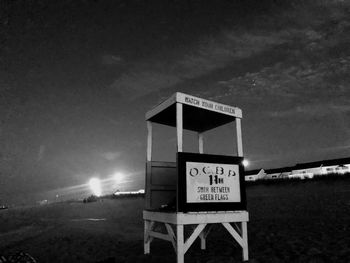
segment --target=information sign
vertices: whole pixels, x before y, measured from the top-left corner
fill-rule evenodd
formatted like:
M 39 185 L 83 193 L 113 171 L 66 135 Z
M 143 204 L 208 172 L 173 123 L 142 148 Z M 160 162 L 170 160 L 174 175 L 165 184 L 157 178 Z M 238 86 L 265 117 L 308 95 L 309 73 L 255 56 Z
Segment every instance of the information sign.
M 187 194 L 186 199 L 187 203 L 202 203 L 225 202 L 241 202 L 240 191 L 239 170 L 239 166 L 235 164 L 205 163 L 195 162 L 186 162 L 186 190 Z
M 178 157 L 179 181 L 178 179 L 179 201 L 178 206 L 180 211 L 215 211 L 240 210 L 246 208 L 246 203 L 244 187 L 244 171 L 242 163 L 243 157 L 236 157 L 216 155 L 185 153 L 179 152 Z

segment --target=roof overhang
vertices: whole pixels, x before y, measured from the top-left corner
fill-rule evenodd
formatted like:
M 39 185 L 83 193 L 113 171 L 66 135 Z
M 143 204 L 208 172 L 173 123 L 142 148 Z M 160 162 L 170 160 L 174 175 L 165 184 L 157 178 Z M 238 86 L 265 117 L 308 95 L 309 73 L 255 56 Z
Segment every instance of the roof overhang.
M 233 121 L 237 118 L 242 118 L 242 112 L 239 108 L 204 99 L 178 92 L 146 113 L 146 120 L 157 123 L 174 127 L 176 127 L 176 103 L 180 103 L 183 104 L 183 129 L 200 132 L 212 129 Z

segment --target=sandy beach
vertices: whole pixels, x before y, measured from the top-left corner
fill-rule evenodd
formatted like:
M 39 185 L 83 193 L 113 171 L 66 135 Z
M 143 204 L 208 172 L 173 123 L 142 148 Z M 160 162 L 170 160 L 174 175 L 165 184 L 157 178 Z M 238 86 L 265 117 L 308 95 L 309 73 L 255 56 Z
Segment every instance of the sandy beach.
M 153 241 L 150 255 L 143 255 L 143 228 L 142 213 L 144 201 L 141 197 L 130 199 L 105 199 L 95 203 L 66 202 L 34 207 L 8 209 L 0 211 L 0 250 L 2 255 L 9 255 L 19 250 L 30 254 L 39 262 L 176 262 L 171 243 L 160 240 Z M 250 262 L 350 262 L 350 179 L 339 179 L 334 181 L 309 181 L 264 185 L 265 184 L 247 186 L 248 209 L 250 216 L 248 227 Z M 206 251 L 201 251 L 197 240 L 185 256 L 185 262 L 241 262 L 241 249 L 221 226 L 215 226 L 208 238 Z

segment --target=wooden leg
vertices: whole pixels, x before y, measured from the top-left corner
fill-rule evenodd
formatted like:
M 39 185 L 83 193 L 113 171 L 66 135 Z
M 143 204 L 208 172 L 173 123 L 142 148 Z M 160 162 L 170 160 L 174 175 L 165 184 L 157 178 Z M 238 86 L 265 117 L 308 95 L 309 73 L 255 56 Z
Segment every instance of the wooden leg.
M 150 253 L 150 249 L 151 237 L 150 238 L 149 233 L 151 229 L 151 222 L 147 220 L 144 220 L 144 254 L 148 254 Z
M 243 251 L 243 261 L 248 261 L 249 258 L 248 253 L 248 243 L 247 226 L 247 222 L 242 222 L 242 231 L 243 247 L 242 245 Z
M 177 251 L 177 263 L 184 263 L 184 226 L 182 225 L 176 225 L 176 233 Z
M 201 241 L 201 249 L 204 250 L 206 249 L 206 237 L 204 229 L 199 236 Z

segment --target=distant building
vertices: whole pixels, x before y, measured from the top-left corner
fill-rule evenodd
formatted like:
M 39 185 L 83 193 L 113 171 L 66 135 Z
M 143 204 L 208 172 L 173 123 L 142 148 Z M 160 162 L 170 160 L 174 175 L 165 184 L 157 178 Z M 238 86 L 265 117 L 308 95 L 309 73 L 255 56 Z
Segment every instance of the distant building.
M 292 167 L 285 167 L 283 168 L 278 168 L 266 170 L 266 174 L 265 179 L 283 179 L 288 178 L 292 171 Z
M 310 179 L 315 176 L 334 174 L 341 174 L 350 173 L 350 158 L 343 158 L 341 159 L 325 160 L 321 161 L 305 163 L 301 163 L 297 164 L 293 167 L 287 167 L 267 170 L 261 169 L 246 171 L 245 176 L 245 181 L 254 181 L 262 179 L 278 179 L 291 178 Z
M 309 173 L 315 175 L 341 174 L 349 173 L 350 171 L 350 158 L 341 158 L 343 159 L 324 160 L 322 161 L 306 163 L 298 164 L 293 168 L 292 174 L 305 174 Z
M 266 175 L 265 171 L 263 170 L 265 169 L 259 169 L 257 170 L 246 171 L 245 174 L 245 181 L 255 181 L 261 179 L 263 179 Z

